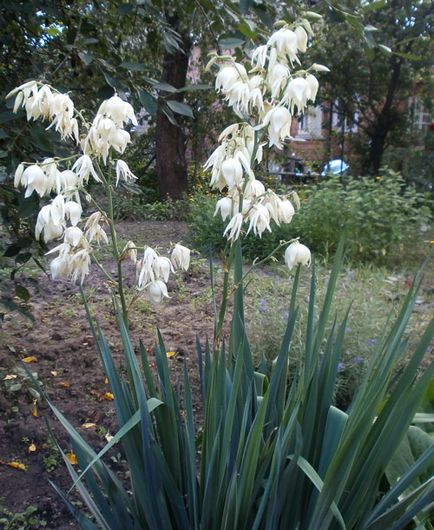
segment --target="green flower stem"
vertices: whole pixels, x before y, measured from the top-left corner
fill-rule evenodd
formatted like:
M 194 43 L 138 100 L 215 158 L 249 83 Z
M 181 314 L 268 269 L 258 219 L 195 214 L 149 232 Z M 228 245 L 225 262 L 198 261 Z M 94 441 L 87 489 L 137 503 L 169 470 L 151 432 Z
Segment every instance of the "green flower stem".
M 108 221 L 112 242 L 112 250 L 113 256 L 117 264 L 117 271 L 118 275 L 117 282 L 117 288 L 119 297 L 121 302 L 122 314 L 125 325 L 128 329 L 128 309 L 123 285 L 122 262 L 121 264 L 120 254 L 117 243 L 117 237 L 115 227 L 112 189 L 111 180 L 110 159 L 109 162 L 108 178 L 105 178 L 101 169 L 98 163 L 96 163 L 97 168 L 104 185 L 108 201 Z

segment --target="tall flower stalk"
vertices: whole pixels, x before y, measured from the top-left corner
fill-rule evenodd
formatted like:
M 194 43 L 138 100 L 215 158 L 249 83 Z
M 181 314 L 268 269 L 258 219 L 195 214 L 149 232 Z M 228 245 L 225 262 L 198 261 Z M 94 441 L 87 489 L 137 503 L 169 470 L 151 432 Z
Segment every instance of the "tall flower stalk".
M 122 310 L 124 322 L 128 325 L 128 303 L 123 274 L 123 261 L 130 260 L 136 268 L 137 290 L 146 291 L 153 302 L 157 303 L 168 296 L 166 284 L 170 274 L 179 268 L 188 269 L 190 252 L 187 248 L 176 244 L 174 259 L 163 257 L 150 247 L 139 246 L 130 240 L 122 251 L 116 233 L 113 203 L 113 192 L 121 181 L 129 182 L 137 179 L 124 160 L 114 158 L 123 155 L 132 138 L 125 127 L 138 124 L 132 106 L 117 95 L 102 102 L 92 122 L 87 122 L 82 112 L 77 110 L 69 95 L 60 93 L 50 86 L 36 81 L 29 81 L 9 93 L 7 97 L 14 98 L 14 113 L 24 107 L 28 121 L 40 120 L 49 122 L 48 128 L 54 128 L 60 135 L 62 140 L 74 142 L 77 153 L 64 158 L 48 158 L 39 162 L 23 162 L 16 169 L 14 181 L 16 187 L 23 186 L 27 198 L 33 193 L 52 200 L 41 208 L 36 222 L 35 235 L 48 243 L 64 240 L 47 253 L 57 255 L 50 263 L 52 278 L 67 278 L 82 284 L 89 273 L 92 260 L 97 265 L 116 290 Z M 98 246 L 110 244 L 105 228 L 107 224 L 110 235 L 112 256 L 117 265 L 117 275 L 114 279 L 99 261 L 96 255 Z M 89 193 L 86 187 L 90 180 L 102 185 L 108 206 L 106 212 Z M 86 219 L 83 209 L 83 199 L 94 210 Z M 138 250 L 144 250 L 143 257 L 138 259 Z M 179 258 L 180 247 L 183 255 L 182 267 Z
M 237 302 L 243 281 L 241 241 L 243 236 L 251 233 L 260 238 L 265 231 L 271 232 L 273 223 L 277 225 L 290 223 L 295 213 L 295 209 L 289 197 L 298 205 L 299 201 L 295 191 L 288 196 L 282 196 L 269 189 L 255 176 L 256 166 L 261 163 L 265 145 L 282 149 L 284 141 L 291 138 L 291 125 L 294 113 L 303 113 L 309 101 L 314 102 L 320 84 L 312 72 L 329 70 L 324 66 L 315 64 L 306 69 L 301 68 L 299 56 L 307 50 L 309 37 L 313 36 L 312 26 L 305 17 L 292 24 L 278 23 L 279 29 L 262 45 L 253 50 L 247 65 L 237 62 L 232 56 L 213 54 L 206 68 L 218 67 L 215 84 L 216 90 L 224 96 L 224 100 L 241 120 L 226 127 L 219 137 L 219 144 L 205 164 L 205 169 L 211 170 L 210 186 L 221 191 L 226 191 L 226 195 L 217 201 L 215 215 L 220 214 L 223 220 L 228 222 L 223 234 L 228 240 L 225 251 L 227 261 L 225 265 L 223 296 L 215 330 L 215 345 L 218 346 L 227 305 L 229 274 L 236 256 L 239 262 L 234 272 L 235 311 L 241 311 L 237 318 L 243 319 L 241 301 Z M 299 263 L 310 264 L 310 250 L 294 239 L 285 254 L 289 269 Z

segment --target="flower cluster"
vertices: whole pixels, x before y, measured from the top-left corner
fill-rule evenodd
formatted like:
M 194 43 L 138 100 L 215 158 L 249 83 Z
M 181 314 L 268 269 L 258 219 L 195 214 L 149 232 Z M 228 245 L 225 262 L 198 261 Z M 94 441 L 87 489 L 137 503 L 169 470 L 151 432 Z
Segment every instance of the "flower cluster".
M 264 144 L 281 149 L 285 140 L 290 137 L 292 117 L 296 112 L 303 112 L 309 102 L 315 102 L 319 84 L 313 72 L 328 71 L 325 66 L 314 64 L 308 70 L 301 69 L 299 55 L 307 50 L 309 36 L 314 35 L 308 19 L 302 19 L 292 27 L 285 23 L 271 36 L 265 44 L 256 48 L 250 56 L 250 69 L 229 55 L 213 55 L 207 67 L 217 65 L 219 70 L 216 76 L 215 86 L 242 121 L 229 126 L 220 134 L 218 146 L 206 162 L 205 169 L 211 169 L 210 186 L 221 191 L 227 190 L 227 194 L 217 201 L 215 214 L 221 214 L 223 221 L 228 221 L 224 234 L 232 243 L 242 235 L 252 232 L 260 238 L 265 231 L 272 231 L 272 224 L 290 223 L 295 213 L 295 208 L 287 196 L 279 196 L 256 178 L 254 168 L 261 162 Z M 297 241 L 288 248 L 287 264 L 290 268 L 297 263 L 309 264 L 311 252 Z M 292 200 L 298 205 L 298 196 L 293 191 Z
M 26 112 L 28 121 L 33 120 L 41 119 L 45 121 L 51 121 L 49 128 L 54 127 L 54 129 L 60 133 L 62 139 L 71 138 L 79 143 L 79 135 L 78 122 L 74 115 L 74 104 L 68 95 L 53 90 L 50 86 L 38 83 L 32 80 L 11 91 L 5 98 L 15 96 L 13 112 L 17 112 L 20 108 L 24 108 Z
M 190 250 L 180 244 L 176 244 L 173 250 L 170 258 L 160 256 L 155 250 L 150 247 L 146 247 L 143 257 L 136 262 L 136 272 L 139 290 L 147 288 L 151 299 L 154 303 L 159 303 L 163 297 L 168 297 L 168 293 L 166 284 L 171 273 L 178 269 L 187 271 L 190 263 Z
M 8 97 L 15 97 L 14 112 L 24 107 L 28 120 L 50 121 L 48 128 L 54 127 L 64 139 L 73 138 L 82 152 L 64 159 L 48 158 L 38 163 L 21 163 L 16 169 L 14 183 L 16 187 L 23 186 L 27 198 L 35 192 L 41 197 L 50 197 L 51 201 L 42 207 L 38 215 L 35 230 L 36 238 L 49 242 L 64 239 L 47 254 L 58 254 L 50 263 L 52 278 L 67 278 L 82 282 L 89 273 L 93 249 L 93 245 L 109 244 L 109 239 L 104 228 L 108 224 L 113 237 L 115 233 L 112 219 L 101 209 L 84 188 L 91 178 L 109 190 L 113 185 L 118 186 L 120 181 L 128 182 L 137 179 L 125 161 L 112 159 L 112 155 L 118 153 L 123 154 L 130 140 L 130 134 L 123 128 L 130 123 L 137 125 L 133 107 L 116 94 L 101 104 L 92 123 L 88 124 L 76 110 L 69 96 L 36 81 L 29 81 L 9 93 Z M 147 289 L 150 297 L 156 303 L 168 295 L 166 284 L 170 273 L 178 269 L 186 270 L 189 266 L 190 250 L 180 245 L 175 245 L 171 259 L 159 256 L 153 249 L 147 247 L 143 258 L 137 262 L 137 247 L 131 240 L 121 253 L 114 251 L 118 260 L 131 259 L 137 266 L 137 286 L 139 290 Z M 81 193 L 85 194 L 86 199 L 93 202 L 97 209 L 88 218 L 82 218 L 83 212 Z M 79 137 L 78 118 L 85 132 Z M 101 169 L 100 159 L 104 164 Z

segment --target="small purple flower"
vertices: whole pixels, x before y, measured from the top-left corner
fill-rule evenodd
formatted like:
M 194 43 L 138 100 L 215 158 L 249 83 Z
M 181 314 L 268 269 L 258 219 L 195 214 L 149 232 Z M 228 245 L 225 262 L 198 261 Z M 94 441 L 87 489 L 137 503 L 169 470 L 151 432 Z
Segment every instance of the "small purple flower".
M 353 360 L 353 364 L 358 365 L 360 365 L 364 363 L 364 358 L 361 356 L 355 356 Z
M 288 311 L 285 311 L 282 316 L 282 319 L 285 323 L 288 320 L 289 316 L 289 315 Z
M 369 347 L 370 346 L 375 346 L 377 344 L 378 340 L 375 338 L 371 338 L 373 339 L 369 339 L 367 343 Z
M 259 312 L 262 313 L 267 313 L 269 308 L 268 306 L 268 302 L 264 299 L 262 299 L 259 304 Z
M 347 333 L 351 333 L 352 332 L 352 328 L 348 327 L 346 329 L 345 327 L 345 331 L 346 335 Z
M 343 372 L 345 369 L 345 364 L 342 362 L 341 361 L 338 365 L 338 372 Z

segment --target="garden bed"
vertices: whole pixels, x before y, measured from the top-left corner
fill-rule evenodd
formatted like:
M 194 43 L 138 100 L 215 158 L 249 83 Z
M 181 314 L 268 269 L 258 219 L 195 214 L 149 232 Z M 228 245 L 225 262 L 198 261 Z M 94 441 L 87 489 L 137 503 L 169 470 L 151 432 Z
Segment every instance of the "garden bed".
M 36 399 L 22 366 L 27 366 L 37 377 L 54 403 L 96 450 L 102 448 L 108 438 L 116 432 L 116 421 L 111 393 L 99 362 L 78 288 L 65 281 L 53 281 L 38 271 L 28 271 L 20 281 L 33 294 L 29 306 L 34 322 L 14 313 L 5 316 L 0 347 L 0 461 L 0 484 L 0 517 L 11 522 L 12 514 L 21 514 L 22 522 L 4 524 L 9 528 L 48 528 L 55 529 L 78 528 L 49 483 L 53 480 L 64 492 L 69 489 L 71 481 L 54 442 L 54 438 L 67 454 L 71 448 L 66 432 L 53 418 L 45 401 Z M 170 352 L 169 363 L 175 380 L 182 372 L 183 364 L 187 361 L 197 399 L 199 386 L 196 365 L 195 343 L 197 336 L 204 340 L 213 331 L 213 307 L 207 261 L 195 255 L 190 271 L 169 282 L 169 299 L 161 306 L 153 307 L 144 296 L 131 312 L 131 331 L 135 347 L 141 338 L 150 353 L 155 342 L 155 330 L 158 326 Z M 370 284 L 372 292 L 366 292 L 366 306 L 373 306 L 371 318 L 376 319 L 377 304 L 384 312 L 377 318 L 384 318 L 397 307 L 411 280 L 408 274 L 394 274 L 383 270 L 360 274 L 346 270 L 339 293 L 344 305 L 354 296 L 362 296 Z M 287 273 L 275 267 L 259 270 L 248 290 L 248 324 L 255 340 L 255 327 L 265 328 L 267 319 L 271 318 L 275 329 L 282 325 L 277 317 L 284 314 L 287 295 L 291 289 Z M 95 272 L 87 281 L 85 291 L 92 310 L 113 349 L 117 361 L 122 367 L 123 361 L 108 287 L 102 275 Z M 185 224 L 167 222 L 123 223 L 119 224 L 119 236 L 126 241 L 131 237 L 139 243 L 159 244 L 162 249 L 172 243 L 188 240 Z M 415 335 L 422 329 L 432 313 L 433 294 L 428 285 L 422 293 L 413 326 Z M 362 329 L 352 342 L 369 354 L 369 340 L 375 341 L 375 330 L 369 338 Z M 114 470 L 124 479 L 122 456 L 117 449 L 110 452 Z M 346 381 L 351 381 L 351 372 L 361 369 L 348 360 Z M 126 276 L 128 283 L 133 284 L 134 273 L 132 267 Z M 107 260 L 108 269 L 114 272 L 115 264 Z M 259 349 L 264 352 L 267 345 L 256 343 Z M 360 357 L 360 352 L 352 351 L 352 358 Z M 308 278 L 307 273 L 303 281 L 307 290 Z M 47 421 L 54 434 L 53 439 L 47 427 Z M 348 331 L 349 336 L 357 331 L 354 327 Z M 23 463 L 25 470 L 19 468 Z

